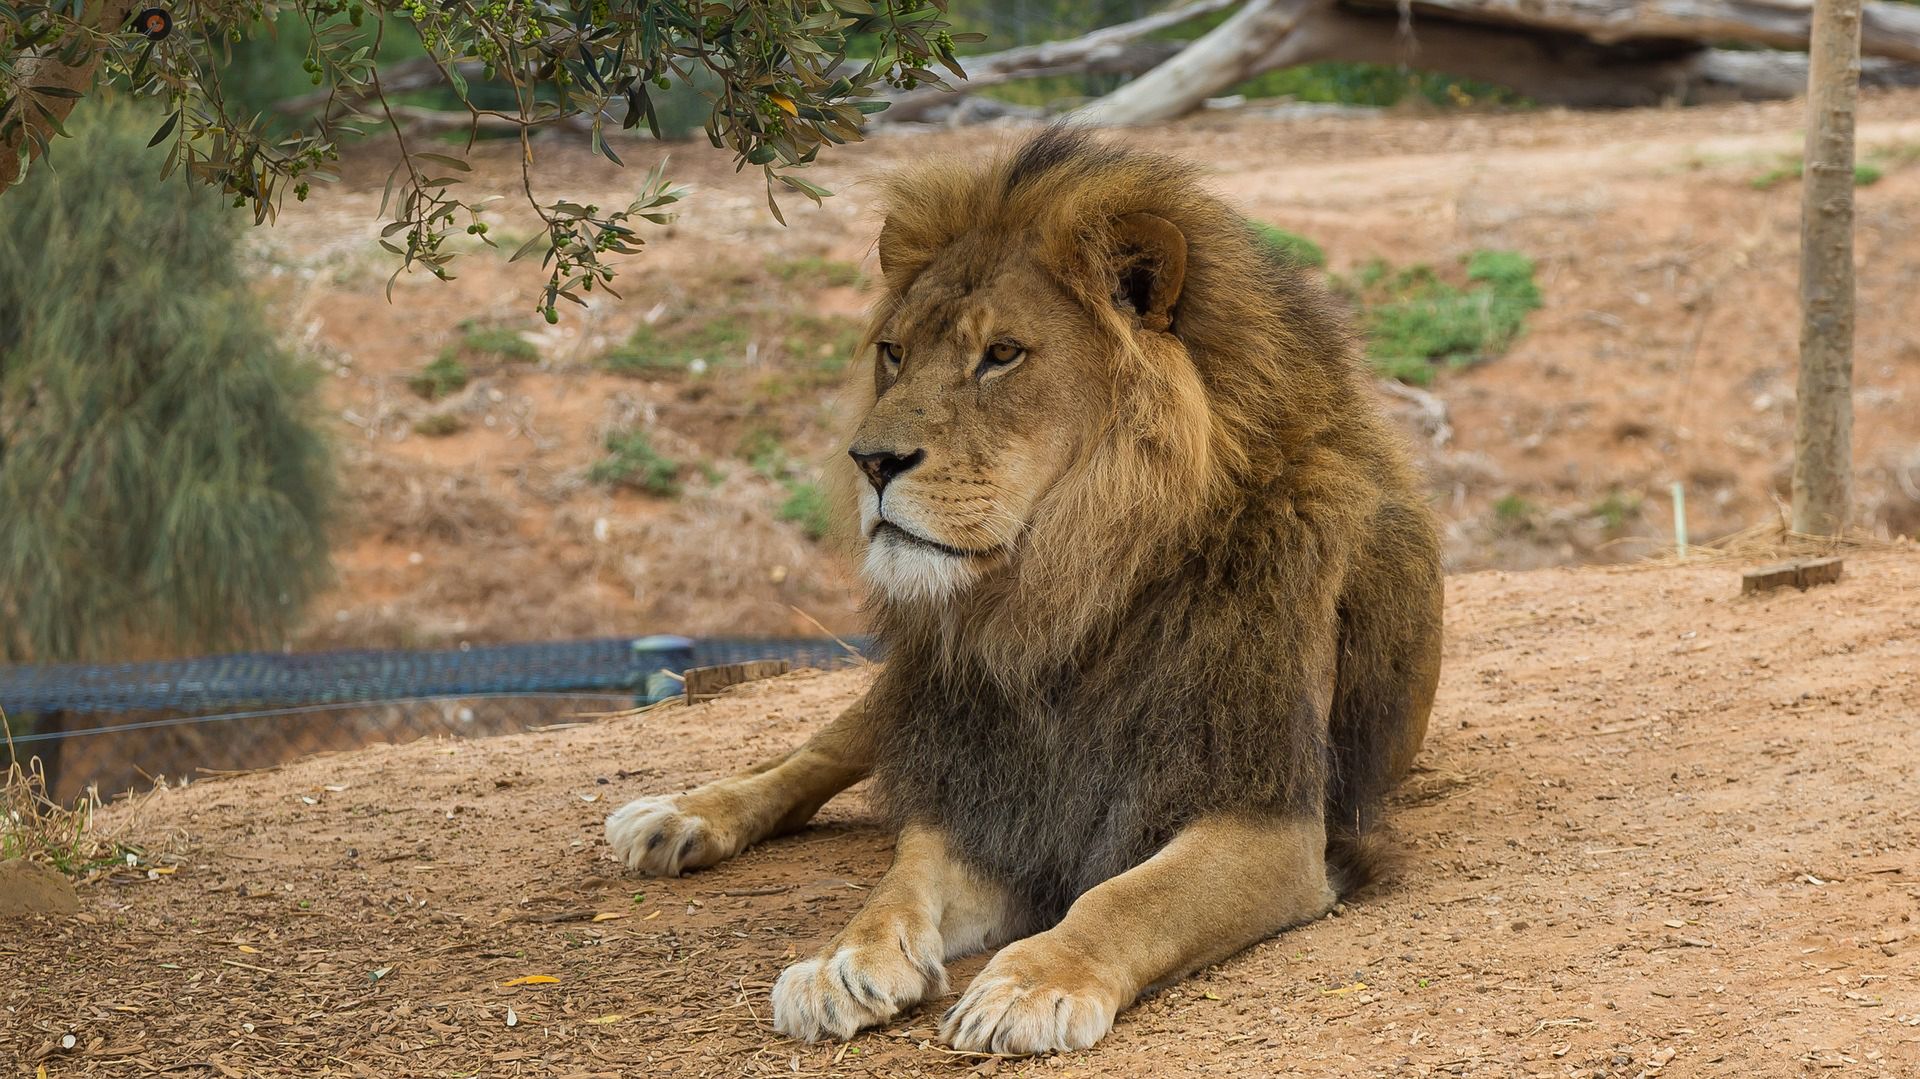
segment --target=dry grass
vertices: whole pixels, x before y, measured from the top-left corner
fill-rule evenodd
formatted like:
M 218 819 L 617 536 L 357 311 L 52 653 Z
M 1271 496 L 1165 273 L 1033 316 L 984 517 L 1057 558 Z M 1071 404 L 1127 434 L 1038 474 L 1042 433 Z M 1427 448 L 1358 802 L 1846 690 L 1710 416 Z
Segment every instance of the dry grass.
M 92 879 L 125 865 L 129 848 L 94 827 L 94 817 L 101 804 L 91 789 L 68 807 L 51 799 L 40 759 L 31 756 L 23 765 L 1 713 L 0 728 L 6 730 L 10 763 L 0 793 L 0 861 L 18 858 L 51 866 L 70 876 Z
M 1901 538 L 1889 540 L 1857 529 L 1840 536 L 1823 536 L 1796 532 L 1781 519 L 1749 527 L 1705 544 L 1690 544 L 1684 556 L 1670 546 L 1649 553 L 1647 562 L 1658 565 L 1730 563 L 1831 556 L 1857 551 L 1912 551 L 1915 545 L 1912 540 Z

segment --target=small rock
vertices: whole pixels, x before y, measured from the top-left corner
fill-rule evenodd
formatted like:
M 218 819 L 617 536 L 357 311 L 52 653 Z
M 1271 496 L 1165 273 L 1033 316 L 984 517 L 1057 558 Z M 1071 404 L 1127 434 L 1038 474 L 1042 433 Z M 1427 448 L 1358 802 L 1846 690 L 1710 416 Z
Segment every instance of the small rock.
M 60 874 L 36 863 L 15 859 L 0 863 L 0 918 L 34 915 L 69 916 L 78 910 L 78 897 L 70 881 Z

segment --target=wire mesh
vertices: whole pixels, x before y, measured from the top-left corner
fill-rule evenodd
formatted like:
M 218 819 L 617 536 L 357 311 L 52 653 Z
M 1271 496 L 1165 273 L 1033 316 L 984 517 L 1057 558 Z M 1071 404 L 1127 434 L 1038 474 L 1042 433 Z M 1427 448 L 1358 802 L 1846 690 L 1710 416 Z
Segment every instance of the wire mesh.
M 269 767 L 316 753 L 437 736 L 478 737 L 510 733 L 653 701 L 678 690 L 674 677 L 690 667 L 781 658 L 797 667 L 829 667 L 852 661 L 866 640 L 647 637 L 511 644 L 440 650 L 241 654 L 149 663 L 0 667 L 0 705 L 14 755 L 43 759 L 54 795 L 68 800 L 92 786 L 106 796 L 155 781 Z

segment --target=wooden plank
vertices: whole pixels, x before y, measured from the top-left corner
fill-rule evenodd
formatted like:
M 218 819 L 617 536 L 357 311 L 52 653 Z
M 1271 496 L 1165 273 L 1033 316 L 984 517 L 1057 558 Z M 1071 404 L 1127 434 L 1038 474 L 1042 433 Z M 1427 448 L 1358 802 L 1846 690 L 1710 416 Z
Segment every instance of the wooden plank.
M 787 660 L 760 660 L 740 663 L 691 668 L 684 672 L 686 699 L 689 704 L 712 700 L 729 687 L 751 681 L 774 677 L 788 673 L 792 666 Z
M 1842 576 L 1843 560 L 1838 557 L 1823 558 L 1804 560 L 1798 564 L 1798 575 L 1797 586 L 1804 589 L 1818 585 L 1836 583 Z
M 1744 573 L 1742 581 L 1742 595 L 1750 595 L 1770 591 L 1785 587 L 1796 586 L 1798 577 L 1796 563 L 1789 562 L 1764 566 Z
M 1842 576 L 1843 559 L 1836 557 L 1797 560 L 1760 567 L 1743 574 L 1742 595 L 1753 595 L 1791 586 L 1803 590 L 1818 585 L 1837 582 Z

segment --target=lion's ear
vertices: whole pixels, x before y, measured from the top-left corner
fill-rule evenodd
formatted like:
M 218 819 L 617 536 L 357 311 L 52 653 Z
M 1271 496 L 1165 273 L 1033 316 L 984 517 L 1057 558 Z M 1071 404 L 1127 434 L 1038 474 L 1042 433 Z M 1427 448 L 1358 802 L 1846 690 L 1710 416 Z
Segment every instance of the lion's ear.
M 1151 213 L 1139 212 L 1119 216 L 1114 222 L 1114 302 L 1138 316 L 1144 329 L 1170 333 L 1173 321 L 1173 310 L 1179 298 L 1184 279 L 1188 245 L 1185 236 L 1171 221 Z

